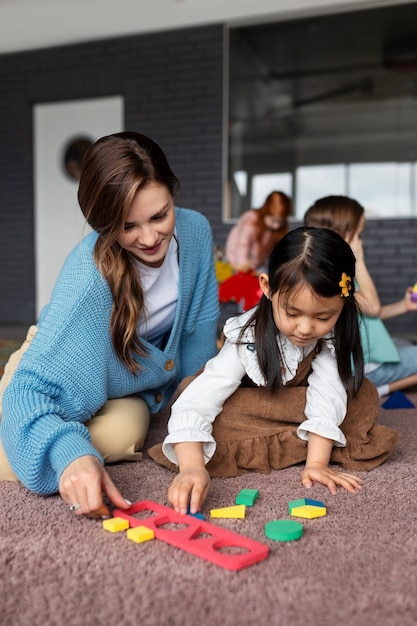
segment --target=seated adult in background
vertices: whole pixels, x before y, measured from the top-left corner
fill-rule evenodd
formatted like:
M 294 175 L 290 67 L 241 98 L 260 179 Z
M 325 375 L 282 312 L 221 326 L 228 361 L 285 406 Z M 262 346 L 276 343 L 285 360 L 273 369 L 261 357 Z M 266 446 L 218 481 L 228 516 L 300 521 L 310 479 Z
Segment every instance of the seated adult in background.
M 356 257 L 356 279 L 358 288 L 354 296 L 363 315 L 360 327 L 364 352 L 366 376 L 377 386 L 379 395 L 383 396 L 397 390 L 403 389 L 417 384 L 417 345 L 397 347 L 390 336 L 382 320 L 411 311 L 417 311 L 417 303 L 411 299 L 412 287 L 408 288 L 400 301 L 387 305 L 381 306 L 379 295 L 365 263 L 362 236 L 366 224 L 365 209 L 356 200 L 348 197 L 335 195 L 324 197 L 316 201 L 307 211 L 304 217 L 304 225 L 331 229 L 339 233 L 351 247 Z
M 239 271 L 245 271 L 254 270 L 259 271 L 265 268 L 273 248 L 288 231 L 288 219 L 292 208 L 290 198 L 284 193 L 280 191 L 273 191 L 267 197 L 263 206 L 258 209 L 251 209 L 243 213 L 236 224 L 231 230 L 226 241 L 225 252 L 226 259 L 232 267 Z
M 179 184 L 161 148 L 149 138 L 135 132 L 123 132 L 103 137 L 90 147 L 84 158 L 78 193 L 80 208 L 94 232 L 86 236 L 67 257 L 48 306 L 43 311 L 37 327 L 32 327 L 22 348 L 11 358 L 1 382 L 2 408 L 0 459 L 0 479 L 19 480 L 31 491 L 41 494 L 60 493 L 63 500 L 76 514 L 97 517 L 110 515 L 103 498 L 103 492 L 116 507 L 129 507 L 104 468 L 104 462 L 142 459 L 141 449 L 148 430 L 150 415 L 159 411 L 167 404 L 182 378 L 195 372 L 217 353 L 216 336 L 219 307 L 214 267 L 212 235 L 208 221 L 202 214 L 174 206 L 174 197 Z

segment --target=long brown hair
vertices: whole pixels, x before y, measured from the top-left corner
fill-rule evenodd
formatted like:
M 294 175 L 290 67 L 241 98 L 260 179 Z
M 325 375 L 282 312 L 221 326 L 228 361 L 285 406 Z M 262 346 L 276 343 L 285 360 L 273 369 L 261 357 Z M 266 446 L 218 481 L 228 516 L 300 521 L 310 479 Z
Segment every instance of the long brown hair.
M 147 353 L 137 335 L 136 328 L 141 314 L 144 310 L 144 298 L 139 276 L 126 251 L 122 249 L 117 240 L 123 230 L 127 215 L 137 192 L 150 182 L 157 182 L 166 186 L 173 198 L 180 184 L 172 171 L 162 150 L 153 140 L 137 132 L 126 131 L 101 138 L 90 147 L 84 158 L 78 193 L 78 198 L 81 209 L 88 223 L 98 234 L 94 252 L 95 261 L 101 273 L 108 282 L 113 298 L 110 327 L 113 346 L 120 359 L 133 374 L 141 368 L 134 358 L 133 353 L 143 356 Z
M 284 193 L 280 191 L 273 191 L 267 197 L 263 206 L 256 211 L 257 230 L 256 239 L 259 246 L 261 256 L 264 259 L 268 258 L 273 249 L 278 242 L 288 231 L 288 218 L 291 213 L 292 207 L 290 198 Z M 282 225 L 279 229 L 269 231 L 270 236 L 268 240 L 267 246 L 264 245 L 263 238 L 264 233 L 267 228 L 263 219 L 267 216 L 282 219 Z

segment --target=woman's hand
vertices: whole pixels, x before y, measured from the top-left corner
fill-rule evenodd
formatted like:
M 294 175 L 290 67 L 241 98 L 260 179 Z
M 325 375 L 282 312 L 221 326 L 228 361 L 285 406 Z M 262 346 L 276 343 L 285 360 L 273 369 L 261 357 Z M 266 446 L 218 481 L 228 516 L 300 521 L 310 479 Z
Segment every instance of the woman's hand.
M 68 465 L 61 475 L 59 482 L 59 491 L 62 498 L 69 506 L 73 507 L 74 512 L 78 515 L 86 515 L 93 518 L 108 517 L 111 513 L 103 501 L 103 493 L 105 493 L 116 507 L 126 509 L 131 505 L 122 496 L 97 458 L 91 455 L 85 455 L 77 459 Z
M 205 467 L 198 466 L 188 466 L 180 471 L 171 484 L 168 491 L 168 498 L 175 511 L 183 514 L 187 513 L 188 502 L 190 502 L 190 512 L 195 513 L 199 511 L 207 496 L 210 484 L 210 477 Z
M 362 480 L 356 476 L 350 474 L 334 471 L 328 467 L 318 466 L 307 466 L 307 464 L 301 474 L 301 479 L 304 487 L 311 488 L 314 481 L 325 485 L 333 495 L 336 494 L 338 485 L 342 487 L 351 493 L 354 493 L 362 488 L 361 484 Z

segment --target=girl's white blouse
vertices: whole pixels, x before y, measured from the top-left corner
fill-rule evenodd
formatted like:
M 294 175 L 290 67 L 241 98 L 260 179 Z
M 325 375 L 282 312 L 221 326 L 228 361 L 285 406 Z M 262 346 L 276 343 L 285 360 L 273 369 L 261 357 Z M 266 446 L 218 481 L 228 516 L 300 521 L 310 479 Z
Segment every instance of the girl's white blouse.
M 169 460 L 177 464 L 174 448 L 175 443 L 190 441 L 202 442 L 205 462 L 208 462 L 215 452 L 216 444 L 212 434 L 212 424 L 220 412 L 226 399 L 234 393 L 239 386 L 246 373 L 258 387 L 264 387 L 266 383 L 259 367 L 254 340 L 253 326 L 248 329 L 239 345 L 238 340 L 242 327 L 254 311 L 251 310 L 242 315 L 231 318 L 226 322 L 224 329 L 226 341 L 219 353 L 207 363 L 202 373 L 186 388 L 173 405 L 168 425 L 168 434 L 163 443 L 163 451 Z M 304 440 L 308 440 L 308 433 L 311 432 L 332 440 L 336 446 L 346 446 L 345 436 L 339 427 L 345 418 L 347 407 L 347 393 L 339 376 L 334 345 L 330 334 L 323 338 L 321 350 L 312 360 L 312 371 L 308 378 L 305 412 L 306 420 L 297 428 L 297 435 Z M 281 349 L 284 363 L 283 378 L 285 383 L 293 378 L 301 361 L 315 348 L 316 342 L 302 348 L 293 344 L 285 337 L 278 333 L 277 338 L 277 349 Z

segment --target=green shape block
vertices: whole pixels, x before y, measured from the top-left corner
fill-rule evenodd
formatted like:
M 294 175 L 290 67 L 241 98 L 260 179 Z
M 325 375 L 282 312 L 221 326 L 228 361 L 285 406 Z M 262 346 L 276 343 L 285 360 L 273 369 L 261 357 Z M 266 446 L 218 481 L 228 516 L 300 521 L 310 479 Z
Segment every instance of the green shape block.
M 303 535 L 303 525 L 299 522 L 288 520 L 275 520 L 267 523 L 265 526 L 265 536 L 275 541 L 286 542 L 297 540 Z
M 259 491 L 256 489 L 242 489 L 236 497 L 235 504 L 243 504 L 247 506 L 253 506 L 254 502 L 255 502 L 259 495 Z

